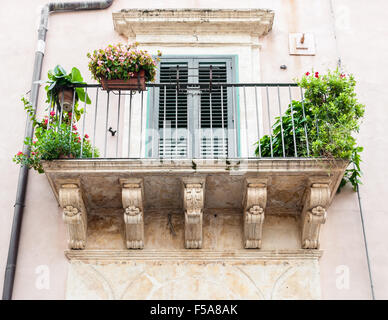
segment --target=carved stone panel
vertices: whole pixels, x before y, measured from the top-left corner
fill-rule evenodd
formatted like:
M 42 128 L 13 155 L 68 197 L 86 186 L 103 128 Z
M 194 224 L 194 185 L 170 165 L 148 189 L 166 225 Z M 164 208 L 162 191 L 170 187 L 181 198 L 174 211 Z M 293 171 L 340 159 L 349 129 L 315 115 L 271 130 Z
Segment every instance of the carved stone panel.
M 142 179 L 128 179 L 124 180 L 120 180 L 122 187 L 122 201 L 124 210 L 124 214 L 126 245 L 128 249 L 142 249 L 144 246 L 144 221 L 143 198 L 143 184 Z
M 315 184 L 314 181 L 320 181 L 316 179 L 311 179 L 311 184 L 307 191 L 305 198 L 305 202 L 304 207 L 302 213 L 302 247 L 305 249 L 319 249 L 319 237 L 320 229 L 321 225 L 325 223 L 326 219 L 327 212 L 326 211 L 330 201 L 330 191 L 329 184 L 320 182 Z
M 192 179 L 192 180 L 186 178 L 183 182 L 184 189 L 183 192 L 183 197 L 185 213 L 185 247 L 189 249 L 193 249 L 202 248 L 202 222 L 203 218 L 204 198 L 204 187 L 205 183 L 204 180 Z
M 60 205 L 63 209 L 63 219 L 67 227 L 68 233 L 68 245 L 70 249 L 84 249 L 86 244 L 87 218 L 87 214 L 85 206 L 82 197 L 81 189 L 79 188 L 79 184 L 73 183 L 66 183 L 62 184 L 59 190 L 59 201 Z
M 266 205 L 267 199 L 267 188 L 265 179 L 254 179 L 248 178 L 246 181 L 246 189 L 244 198 L 243 203 L 244 213 L 244 244 L 245 248 L 261 248 L 262 228 L 264 220 L 264 213 Z

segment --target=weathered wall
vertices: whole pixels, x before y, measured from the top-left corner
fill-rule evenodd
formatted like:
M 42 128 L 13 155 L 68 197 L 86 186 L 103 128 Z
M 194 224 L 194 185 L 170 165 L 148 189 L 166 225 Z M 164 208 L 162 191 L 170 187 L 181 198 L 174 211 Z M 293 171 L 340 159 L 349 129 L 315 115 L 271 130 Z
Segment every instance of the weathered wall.
M 388 114 L 384 108 L 388 101 L 385 92 L 386 53 L 388 44 L 384 40 L 387 36 L 385 12 L 388 8 L 386 1 L 378 0 L 366 2 L 361 0 L 321 1 L 302 0 L 254 1 L 176 1 L 170 0 L 163 3 L 164 7 L 194 7 L 234 8 L 261 7 L 275 10 L 274 30 L 262 40 L 263 46 L 261 50 L 261 81 L 287 82 L 313 68 L 323 73 L 328 67 L 334 68 L 340 55 L 345 70 L 354 73 L 359 81 L 357 89 L 360 98 L 367 106 L 365 119 L 359 138 L 360 144 L 365 146 L 363 157 L 364 184 L 360 188 L 377 299 L 387 298 L 388 279 L 385 270 L 388 260 L 385 230 L 388 224 L 388 215 L 383 203 L 387 190 L 385 186 L 387 175 L 384 165 L 387 161 L 387 134 L 385 128 Z M 0 222 L 0 288 L 2 286 L 17 183 L 18 167 L 11 162 L 11 158 L 22 146 L 25 117 L 19 98 L 22 94 L 30 90 L 34 51 L 36 43 L 36 30 L 39 14 L 37 6 L 47 1 L 33 1 L 5 2 L 0 13 L 1 33 L 0 52 L 3 69 L 0 80 L 2 97 L 1 106 L 3 113 L 0 126 L 1 148 L 0 162 L 3 169 L 3 178 L 0 182 L 0 205 L 3 209 Z M 65 297 L 65 285 L 69 264 L 63 254 L 65 247 L 65 234 L 60 211 L 44 176 L 31 171 L 29 181 L 14 293 L 14 299 L 61 299 Z M 360 217 L 356 194 L 347 189 L 336 197 L 328 213 L 328 220 L 323 229 L 321 239 L 321 248 L 325 251 L 320 261 L 322 298 L 370 299 L 370 291 Z M 88 75 L 86 52 L 109 43 L 126 40 L 113 31 L 111 12 L 124 8 L 139 7 L 150 8 L 159 6 L 159 2 L 147 0 L 137 3 L 132 1 L 116 0 L 110 9 L 104 11 L 54 14 L 50 19 L 42 77 L 58 62 L 68 69 L 76 65 L 84 75 Z M 313 57 L 293 57 L 288 55 L 288 32 L 306 31 L 315 33 L 317 55 Z M 39 265 L 48 265 L 50 272 L 50 290 L 36 288 L 37 270 Z M 349 289 L 338 289 L 336 285 L 338 266 L 348 266 L 350 278 Z M 289 68 L 284 72 L 278 68 L 283 63 Z

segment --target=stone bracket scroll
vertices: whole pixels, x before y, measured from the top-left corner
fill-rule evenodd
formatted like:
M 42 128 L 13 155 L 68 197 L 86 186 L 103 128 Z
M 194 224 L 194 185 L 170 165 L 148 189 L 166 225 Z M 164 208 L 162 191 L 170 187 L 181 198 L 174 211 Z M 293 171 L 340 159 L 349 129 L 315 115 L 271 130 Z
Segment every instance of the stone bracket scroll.
M 202 248 L 202 239 L 203 235 L 202 226 L 203 216 L 204 202 L 204 198 L 205 178 L 198 178 L 187 179 L 183 179 L 183 198 L 185 214 L 185 247 L 188 249 L 197 249 Z
M 86 244 L 87 230 L 87 213 L 82 196 L 79 182 L 71 182 L 61 184 L 59 190 L 59 203 L 63 210 L 63 219 L 67 227 L 68 233 L 68 245 L 69 249 L 84 249 Z
M 311 178 L 308 189 L 305 196 L 305 201 L 301 219 L 302 227 L 302 249 L 319 249 L 319 236 L 321 225 L 325 223 L 327 213 L 326 211 L 330 201 L 331 194 L 328 181 L 316 178 L 315 179 Z
M 261 248 L 262 229 L 264 220 L 264 214 L 266 206 L 267 198 L 267 179 L 262 179 L 246 178 L 246 188 L 243 203 L 244 213 L 243 211 L 244 227 L 244 247 L 248 249 L 249 248 Z
M 125 239 L 127 249 L 140 249 L 144 248 L 144 213 L 143 200 L 144 198 L 143 183 L 142 179 L 134 178 L 132 179 L 120 179 L 120 183 L 122 187 L 122 202 L 124 210 L 125 234 Z

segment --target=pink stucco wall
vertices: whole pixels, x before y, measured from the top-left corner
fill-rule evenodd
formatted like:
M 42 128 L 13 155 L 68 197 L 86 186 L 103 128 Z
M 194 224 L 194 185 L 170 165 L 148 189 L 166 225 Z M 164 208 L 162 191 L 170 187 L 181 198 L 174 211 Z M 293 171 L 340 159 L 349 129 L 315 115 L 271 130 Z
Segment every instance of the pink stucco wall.
M 388 70 L 387 49 L 387 21 L 385 15 L 388 5 L 384 0 L 365 1 L 361 0 L 324 0 L 320 1 L 302 0 L 222 1 L 206 0 L 188 1 L 169 0 L 163 2 L 163 7 L 178 8 L 248 8 L 253 7 L 268 8 L 275 11 L 274 29 L 262 40 L 261 59 L 262 81 L 271 82 L 290 81 L 311 68 L 320 71 L 335 67 L 340 56 L 345 72 L 353 72 L 358 80 L 357 90 L 361 101 L 366 104 L 366 114 L 359 138 L 360 144 L 366 148 L 363 154 L 363 184 L 360 189 L 376 296 L 381 299 L 388 298 L 388 275 L 385 271 L 385 266 L 388 262 L 388 248 L 385 231 L 388 225 L 388 213 L 384 203 L 388 191 L 385 183 L 388 174 L 384 166 L 388 159 L 388 150 L 386 125 L 388 113 L 384 108 L 388 103 L 384 70 Z M 20 102 L 20 96 L 30 89 L 39 15 L 39 6 L 47 1 L 24 1 L 4 2 L 0 11 L 0 50 L 2 71 L 0 75 L 1 101 L 0 136 L 1 148 L 0 161 L 3 174 L 0 180 L 0 206 L 2 210 L 0 217 L 0 288 L 2 288 L 19 168 L 11 162 L 13 154 L 21 149 L 24 134 L 25 114 Z M 66 245 L 65 232 L 60 211 L 45 176 L 31 171 L 29 181 L 14 292 L 14 299 L 63 299 L 68 265 L 63 253 Z M 369 299 L 371 295 L 357 195 L 348 188 L 336 197 L 328 213 L 328 220 L 322 230 L 321 247 L 325 252 L 321 260 L 321 282 L 323 299 Z M 42 76 L 44 77 L 48 69 L 59 63 L 68 69 L 76 65 L 84 75 L 88 76 L 86 52 L 111 42 L 126 41 L 113 30 L 111 12 L 126 8 L 158 8 L 160 1 L 144 0 L 140 2 L 125 0 L 116 0 L 110 9 L 102 11 L 54 14 L 50 18 Z M 316 57 L 297 57 L 288 55 L 288 32 L 314 32 L 316 40 Z M 48 265 L 50 272 L 50 289 L 37 290 L 35 284 L 37 277 L 36 268 L 41 265 Z M 336 288 L 336 268 L 341 265 L 348 266 L 350 278 L 349 289 Z M 278 67 L 284 63 L 289 67 L 284 71 Z

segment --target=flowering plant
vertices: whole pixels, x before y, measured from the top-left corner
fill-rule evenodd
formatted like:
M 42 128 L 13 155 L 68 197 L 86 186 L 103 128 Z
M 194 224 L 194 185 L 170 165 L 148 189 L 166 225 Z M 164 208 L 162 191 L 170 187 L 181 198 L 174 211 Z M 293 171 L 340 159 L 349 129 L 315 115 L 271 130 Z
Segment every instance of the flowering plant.
M 354 136 L 359 130 L 360 121 L 364 114 L 365 106 L 358 101 L 354 90 L 356 83 L 352 74 L 346 75 L 337 70 L 321 75 L 317 72 L 308 72 L 298 81 L 298 85 L 304 89 L 304 101 L 292 101 L 282 117 L 277 117 L 272 129 L 272 134 L 263 136 L 258 143 L 261 148 L 257 147 L 256 154 L 265 157 L 269 156 L 280 157 L 294 157 L 294 136 L 299 157 L 325 157 L 331 159 L 337 158 L 349 160 L 353 167 L 346 170 L 345 174 L 340 186 L 341 188 L 349 181 L 355 190 L 360 182 L 361 171 L 360 166 L 361 159 L 359 153 L 364 149 L 358 145 Z
M 89 65 L 89 69 L 93 75 L 94 79 L 99 80 L 102 78 L 111 79 L 109 80 L 117 79 L 126 80 L 134 77 L 136 73 L 141 70 L 145 70 L 145 80 L 150 82 L 155 81 L 157 61 L 159 61 L 159 55 L 160 57 L 162 52 L 158 51 L 158 57 L 155 61 L 147 51 L 148 50 L 141 50 L 137 49 L 138 43 L 134 43 L 133 45 L 124 45 L 120 43 L 116 45 L 110 45 L 104 49 L 94 50 L 93 54 L 88 52 L 87 57 L 90 58 Z
M 20 151 L 14 156 L 13 161 L 18 164 L 24 165 L 28 167 L 36 170 L 40 173 L 44 172 L 41 162 L 43 160 L 51 160 L 61 158 L 75 158 L 80 157 L 87 158 L 99 156 L 98 150 L 91 145 L 88 134 L 85 134 L 82 138 L 79 134 L 75 123 L 75 117 L 73 117 L 71 112 L 63 112 L 61 120 L 55 111 L 51 111 L 49 115 L 47 115 L 40 121 L 36 119 L 33 109 L 28 99 L 22 98 L 25 108 L 31 120 L 35 130 L 35 139 L 27 137 L 23 143 L 30 149 L 30 154 L 24 153 Z

